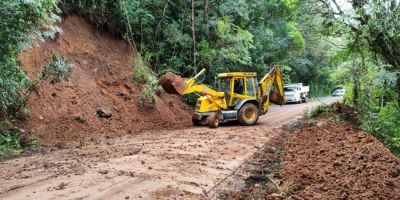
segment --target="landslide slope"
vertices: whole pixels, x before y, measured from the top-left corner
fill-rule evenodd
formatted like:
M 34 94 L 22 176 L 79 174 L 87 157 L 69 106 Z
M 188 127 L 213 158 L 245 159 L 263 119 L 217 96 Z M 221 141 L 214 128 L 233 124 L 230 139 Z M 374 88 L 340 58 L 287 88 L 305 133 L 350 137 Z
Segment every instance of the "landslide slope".
M 80 16 L 68 16 L 60 26 L 65 32 L 57 36 L 55 40 L 40 44 L 40 47 L 31 49 L 19 55 L 19 59 L 23 68 L 27 71 L 30 78 L 35 79 L 41 71 L 42 67 L 48 63 L 53 55 L 64 56 L 67 61 L 75 66 L 73 70 L 69 75 L 71 81 L 64 81 L 54 84 L 47 80 L 40 85 L 37 90 L 30 94 L 27 103 L 30 113 L 26 120 L 17 125 L 38 139 L 39 143 L 45 146 L 64 145 L 91 140 L 95 140 L 100 136 L 110 137 L 133 133 L 146 129 L 155 129 L 177 127 L 181 127 L 189 124 L 190 116 L 189 108 L 176 96 L 163 93 L 159 95 L 155 105 L 148 104 L 140 107 L 136 101 L 143 85 L 133 82 L 131 64 L 135 54 L 127 43 L 106 33 L 99 32 Z M 98 108 L 104 108 L 112 112 L 112 118 L 101 118 L 96 115 Z

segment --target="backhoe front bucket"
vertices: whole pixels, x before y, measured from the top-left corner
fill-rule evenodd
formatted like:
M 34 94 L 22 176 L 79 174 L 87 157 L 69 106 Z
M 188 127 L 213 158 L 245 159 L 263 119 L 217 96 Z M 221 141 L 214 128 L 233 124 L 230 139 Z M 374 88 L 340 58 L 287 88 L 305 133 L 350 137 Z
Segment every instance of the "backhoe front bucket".
M 167 73 L 163 75 L 159 78 L 159 82 L 160 84 L 167 93 L 171 94 L 182 95 L 186 87 L 186 82 L 187 80 L 171 72 L 167 72 Z

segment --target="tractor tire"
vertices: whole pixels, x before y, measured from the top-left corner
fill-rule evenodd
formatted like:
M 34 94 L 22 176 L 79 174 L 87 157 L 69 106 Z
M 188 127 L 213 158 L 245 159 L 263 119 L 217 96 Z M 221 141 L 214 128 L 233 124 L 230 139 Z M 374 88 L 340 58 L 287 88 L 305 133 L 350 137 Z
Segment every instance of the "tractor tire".
M 219 125 L 219 112 L 211 112 L 207 118 L 207 123 L 210 128 L 217 128 Z
M 245 103 L 240 109 L 238 113 L 238 118 L 241 124 L 247 126 L 253 125 L 257 123 L 259 116 L 259 114 L 258 109 L 256 105 L 252 103 Z

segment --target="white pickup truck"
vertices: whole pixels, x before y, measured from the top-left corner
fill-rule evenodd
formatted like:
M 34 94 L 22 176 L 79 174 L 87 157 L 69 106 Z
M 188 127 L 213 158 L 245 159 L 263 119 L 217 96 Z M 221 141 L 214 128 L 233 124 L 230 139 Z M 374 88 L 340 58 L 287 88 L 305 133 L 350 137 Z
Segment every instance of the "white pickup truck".
M 287 99 L 287 103 L 300 103 L 304 102 L 305 103 L 308 101 L 309 95 L 308 96 L 309 90 L 309 86 L 303 86 L 303 84 L 301 83 L 293 83 L 295 84 L 290 84 L 284 85 L 284 87 L 285 95 Z

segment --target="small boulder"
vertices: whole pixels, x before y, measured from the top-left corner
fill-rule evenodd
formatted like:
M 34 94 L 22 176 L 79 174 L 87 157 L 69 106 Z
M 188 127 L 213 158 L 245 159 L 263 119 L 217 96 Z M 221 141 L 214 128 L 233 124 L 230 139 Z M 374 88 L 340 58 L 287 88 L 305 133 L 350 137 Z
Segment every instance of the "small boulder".
M 81 123 L 85 123 L 86 121 L 86 120 L 83 115 L 75 115 L 74 118 L 77 122 Z
M 110 118 L 112 117 L 112 113 L 108 108 L 102 107 L 96 110 L 98 111 L 96 112 L 99 117 L 104 118 Z

